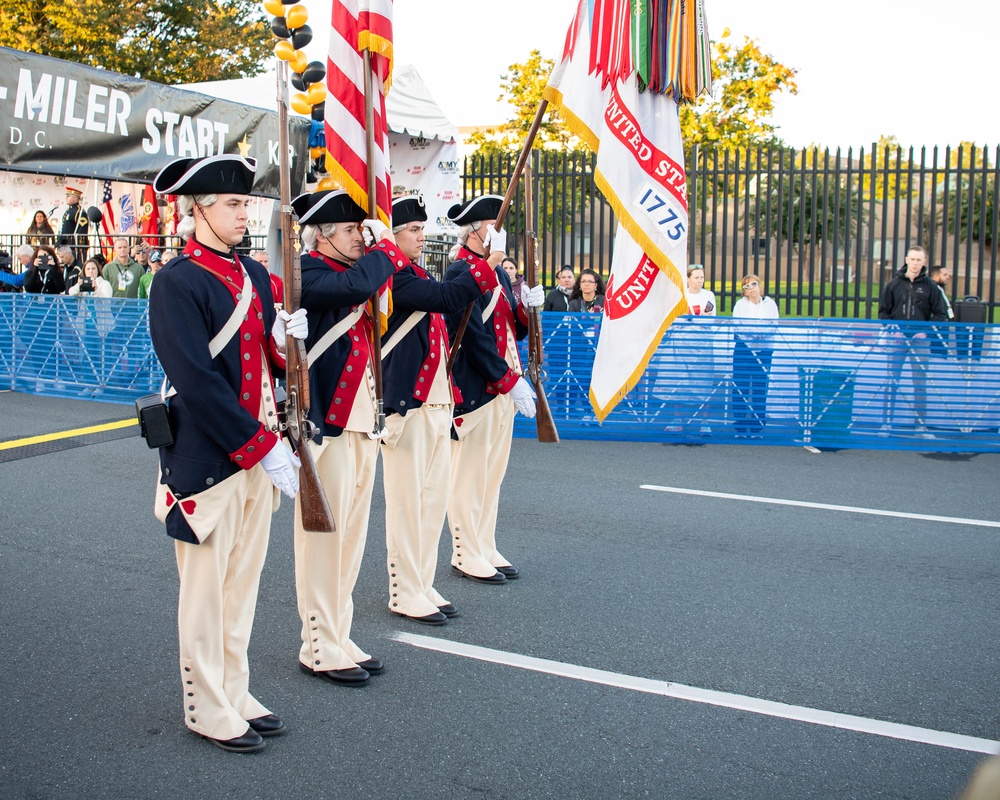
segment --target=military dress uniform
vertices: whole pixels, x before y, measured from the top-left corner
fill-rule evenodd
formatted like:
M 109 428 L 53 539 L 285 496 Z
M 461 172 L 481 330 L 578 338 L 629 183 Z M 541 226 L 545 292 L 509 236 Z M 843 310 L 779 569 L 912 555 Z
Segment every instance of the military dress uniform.
M 304 446 L 310 448 L 338 530 L 333 533 L 307 531 L 303 526 L 300 503 L 296 502 L 294 545 L 298 608 L 302 623 L 299 662 L 302 670 L 337 683 L 361 684 L 382 665 L 350 639 L 353 616 L 352 592 L 357 579 L 366 540 L 379 443 L 372 435 L 376 424 L 372 354 L 373 322 L 367 310 L 367 300 L 407 261 L 390 243 L 383 240 L 351 266 L 314 251 L 301 258 L 301 306 L 307 309 L 310 326 L 306 344 L 310 351 L 339 323 L 350 324 L 319 357 L 309 356 L 310 403 L 309 418 L 316 427 L 316 436 Z M 362 221 L 365 213 L 342 190 L 301 195 L 293 201 L 302 225 Z
M 496 548 L 495 534 L 500 490 L 509 458 L 516 407 L 509 394 L 523 373 L 516 342 L 528 335 L 528 316 L 515 297 L 508 276 L 500 267 L 495 269 L 500 288 L 477 299 L 454 364 L 452 376 L 463 398 L 453 411 L 451 489 L 447 514 L 452 538 L 452 568 L 463 575 L 491 582 L 503 582 L 501 576 L 516 577 L 517 571 Z M 449 217 L 458 224 L 496 218 L 502 197 L 486 196 L 449 210 Z M 457 259 L 447 270 L 444 281 L 456 280 L 465 272 L 489 266 L 482 255 L 461 247 Z M 462 312 L 447 315 L 449 335 L 454 336 L 460 323 Z
M 178 621 L 185 725 L 219 744 L 248 734 L 248 722 L 271 714 L 250 692 L 247 648 L 253 622 L 260 574 L 268 546 L 270 517 L 278 505 L 278 494 L 260 462 L 275 447 L 282 447 L 274 399 L 273 372 L 284 368 L 284 359 L 270 333 L 275 317 L 267 272 L 260 264 L 206 248 L 192 237 L 181 255 L 158 272 L 158 291 L 149 299 L 150 332 L 155 351 L 176 394 L 170 398 L 168 413 L 175 443 L 160 449 L 160 471 L 154 511 L 174 540 L 180 582 Z M 204 161 L 211 191 L 246 194 L 252 186 L 254 162 L 231 156 L 180 160 L 162 170 L 154 185 L 178 194 L 207 192 L 191 187 L 192 175 Z M 248 287 L 252 298 L 236 332 L 214 359 L 208 344 L 227 325 Z M 210 166 L 220 163 L 228 180 Z
M 446 372 L 450 341 L 443 313 L 460 312 L 482 294 L 498 287 L 497 273 L 484 262 L 462 272 L 451 281 L 439 282 L 411 261 L 392 278 L 393 313 L 383 340 L 383 381 L 385 397 L 387 435 L 382 441 L 390 611 L 430 624 L 443 624 L 456 610 L 433 586 L 440 537 L 446 515 L 451 466 L 450 434 L 454 404 L 461 399 Z M 393 202 L 393 226 L 428 219 L 421 198 L 403 197 Z
M 80 202 L 68 205 L 62 216 L 58 244 L 63 245 L 68 245 L 73 249 L 75 258 L 81 263 L 85 260 L 90 221 L 85 210 Z M 82 191 L 68 186 L 65 192 L 72 193 L 78 197 L 82 197 Z

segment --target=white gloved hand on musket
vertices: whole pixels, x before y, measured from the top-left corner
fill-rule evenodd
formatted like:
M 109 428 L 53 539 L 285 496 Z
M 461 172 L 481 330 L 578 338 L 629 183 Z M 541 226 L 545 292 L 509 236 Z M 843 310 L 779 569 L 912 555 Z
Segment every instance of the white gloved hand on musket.
M 506 253 L 506 244 L 507 236 L 505 230 L 501 227 L 498 231 L 491 223 L 487 227 L 485 236 L 483 238 L 484 247 L 486 251 L 487 255 L 494 253 Z
M 263 458 L 260 463 L 275 487 L 288 497 L 294 498 L 299 486 L 298 476 L 296 471 L 301 465 L 299 459 L 286 447 L 282 441 L 278 441 L 272 449 Z
M 520 300 L 523 306 L 527 308 L 539 308 L 544 305 L 545 295 L 544 289 L 540 284 L 529 289 L 526 282 L 520 287 Z
M 536 414 L 535 399 L 536 396 L 530 384 L 521 376 L 509 393 L 510 397 L 514 401 L 517 411 L 527 418 L 534 418 Z
M 394 243 L 394 239 L 389 228 L 380 219 L 365 219 L 361 225 L 361 229 L 366 248 L 371 248 L 379 241 L 383 239 L 388 239 Z

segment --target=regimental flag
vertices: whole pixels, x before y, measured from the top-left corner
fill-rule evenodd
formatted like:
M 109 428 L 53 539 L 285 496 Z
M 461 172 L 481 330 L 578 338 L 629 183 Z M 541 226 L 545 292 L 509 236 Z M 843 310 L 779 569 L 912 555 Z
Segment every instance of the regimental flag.
M 375 172 L 377 212 L 383 222 L 390 225 L 391 199 L 388 129 L 385 107 L 385 95 L 391 83 L 392 61 L 392 0 L 333 0 L 329 52 L 327 60 L 327 98 L 325 102 L 325 133 L 327 168 L 330 174 L 367 213 L 369 209 L 368 186 L 368 168 Z M 366 48 L 370 53 L 372 96 L 370 100 L 374 113 L 375 164 L 367 164 L 365 79 L 363 52 Z
M 116 224 L 114 211 L 113 194 L 111 181 L 104 179 L 102 191 L 102 210 L 101 227 L 104 234 L 102 244 L 105 256 L 110 260 L 113 256 L 113 239 L 116 232 Z
M 156 195 L 151 184 L 144 187 L 141 221 L 141 232 L 145 238 L 146 243 L 153 247 L 162 249 L 162 242 L 160 238 L 160 223 L 159 210 Z
M 130 193 L 127 193 L 120 198 L 121 211 L 120 224 L 121 233 L 127 233 L 134 227 L 136 223 L 133 200 Z
M 590 386 L 590 401 L 598 418 L 603 420 L 640 379 L 668 326 L 688 309 L 683 288 L 685 282 L 688 214 L 684 157 L 676 98 L 694 100 L 699 83 L 696 66 L 685 66 L 685 58 L 694 59 L 699 49 L 694 37 L 703 3 L 686 0 L 690 8 L 689 37 L 675 36 L 672 62 L 658 22 L 676 15 L 683 24 L 685 0 L 581 0 L 568 33 L 561 63 L 554 69 L 543 96 L 560 107 L 568 125 L 597 153 L 595 181 L 614 209 L 619 224 L 607 289 L 603 321 Z M 708 81 L 701 79 L 702 88 L 710 88 L 710 72 Z

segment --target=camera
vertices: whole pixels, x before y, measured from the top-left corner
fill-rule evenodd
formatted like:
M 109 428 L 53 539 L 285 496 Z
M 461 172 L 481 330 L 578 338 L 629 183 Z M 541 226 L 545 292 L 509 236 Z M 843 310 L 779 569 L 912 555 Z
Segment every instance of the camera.
M 86 278 L 82 278 L 79 282 L 79 292 L 92 292 L 95 290 L 94 281 L 92 278 L 88 277 Z

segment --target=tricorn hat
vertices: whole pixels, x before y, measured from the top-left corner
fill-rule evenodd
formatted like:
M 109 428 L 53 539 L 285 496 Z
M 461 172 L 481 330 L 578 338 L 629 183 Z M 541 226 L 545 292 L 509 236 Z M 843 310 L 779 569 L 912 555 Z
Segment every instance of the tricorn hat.
M 428 218 L 422 194 L 401 197 L 394 200 L 392 204 L 392 226 L 398 226 L 407 225 L 412 222 L 417 221 L 426 222 Z
M 498 216 L 501 207 L 503 203 L 503 197 L 496 195 L 484 195 L 461 204 L 453 205 L 448 212 L 448 219 L 457 225 L 466 225 L 477 221 L 488 220 L 495 220 Z
M 154 192 L 161 194 L 191 195 L 210 194 L 229 194 L 248 195 L 252 188 L 256 170 L 256 160 L 233 154 L 223 154 L 209 157 L 177 159 L 166 166 L 158 173 L 153 183 Z
M 309 224 L 316 225 L 328 223 L 349 222 L 362 222 L 367 216 L 362 208 L 353 201 L 344 189 L 338 190 L 327 190 L 302 194 L 292 200 L 292 204 L 299 218 L 300 224 Z

